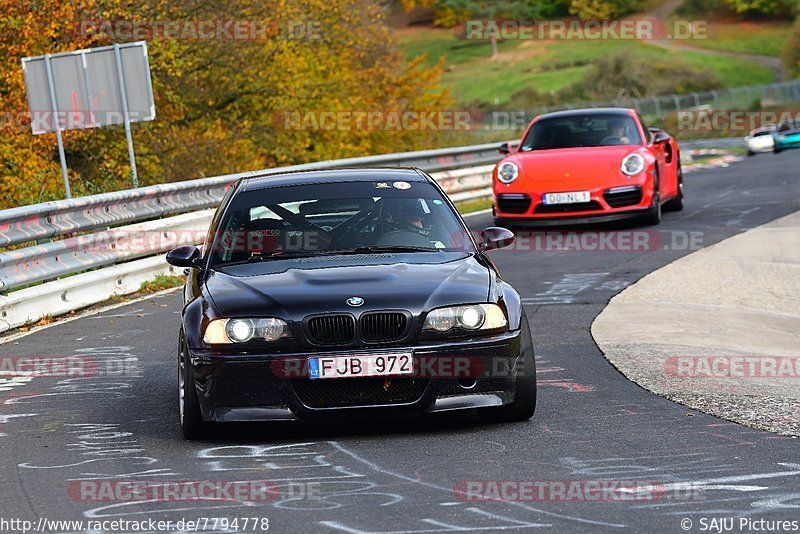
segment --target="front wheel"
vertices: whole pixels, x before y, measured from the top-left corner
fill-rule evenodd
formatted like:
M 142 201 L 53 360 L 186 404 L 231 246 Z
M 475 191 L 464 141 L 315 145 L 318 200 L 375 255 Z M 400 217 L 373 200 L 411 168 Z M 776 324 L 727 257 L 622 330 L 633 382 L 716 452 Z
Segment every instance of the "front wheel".
M 679 164 L 677 171 L 678 189 L 677 196 L 664 204 L 664 210 L 669 211 L 679 211 L 683 210 L 684 206 L 684 184 L 683 180 L 682 169 Z
M 515 386 L 514 401 L 510 404 L 499 407 L 481 409 L 478 413 L 480 419 L 485 422 L 519 422 L 529 420 L 535 412 L 537 397 L 537 389 L 535 359 L 533 351 L 533 345 L 527 319 L 523 314 L 521 326 L 522 345 L 523 349 L 521 357 L 522 361 L 522 368 L 517 370 L 517 375 L 515 379 Z
M 209 424 L 203 420 L 201 413 L 190 362 L 188 360 L 188 350 L 181 332 L 178 345 L 178 358 L 179 362 L 178 371 L 179 411 L 181 429 L 186 440 L 202 439 L 208 435 Z
M 654 187 L 655 189 L 653 201 L 653 205 L 649 208 L 647 213 L 642 219 L 645 225 L 657 225 L 661 222 L 662 208 L 660 198 L 660 194 L 658 190 L 658 181 L 656 180 Z

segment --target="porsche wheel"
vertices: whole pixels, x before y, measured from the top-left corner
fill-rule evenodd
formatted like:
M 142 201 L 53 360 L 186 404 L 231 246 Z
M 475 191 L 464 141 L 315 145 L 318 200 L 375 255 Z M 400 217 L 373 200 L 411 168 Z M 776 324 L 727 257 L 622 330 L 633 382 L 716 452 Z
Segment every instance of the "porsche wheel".
M 645 225 L 655 225 L 659 224 L 661 220 L 662 210 L 659 188 L 659 183 L 658 174 L 655 175 L 654 186 L 653 204 L 649 209 L 647 214 L 642 218 Z
M 203 419 L 201 414 L 196 390 L 189 363 L 187 360 L 188 354 L 182 333 L 180 334 L 178 349 L 178 357 L 179 361 L 178 372 L 179 411 L 181 428 L 185 438 L 189 440 L 200 439 L 208 434 L 208 424 Z
M 684 206 L 684 183 L 683 178 L 682 169 L 679 164 L 677 171 L 678 187 L 678 193 L 676 197 L 670 200 L 664 204 L 663 209 L 667 211 L 679 211 L 683 210 Z

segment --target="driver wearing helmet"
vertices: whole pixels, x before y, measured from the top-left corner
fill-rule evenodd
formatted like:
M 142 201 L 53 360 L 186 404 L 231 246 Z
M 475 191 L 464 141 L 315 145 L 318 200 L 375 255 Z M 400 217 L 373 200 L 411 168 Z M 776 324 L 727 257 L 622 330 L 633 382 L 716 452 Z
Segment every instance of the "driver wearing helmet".
M 400 205 L 399 212 L 399 217 L 400 229 L 414 232 L 427 237 L 431 235 L 431 227 L 429 219 L 429 212 L 427 214 L 418 200 L 404 202 Z
M 618 140 L 619 144 L 630 144 L 631 142 L 629 138 L 625 134 L 625 123 L 621 120 L 612 120 L 609 124 L 609 133 L 608 138 L 612 138 Z

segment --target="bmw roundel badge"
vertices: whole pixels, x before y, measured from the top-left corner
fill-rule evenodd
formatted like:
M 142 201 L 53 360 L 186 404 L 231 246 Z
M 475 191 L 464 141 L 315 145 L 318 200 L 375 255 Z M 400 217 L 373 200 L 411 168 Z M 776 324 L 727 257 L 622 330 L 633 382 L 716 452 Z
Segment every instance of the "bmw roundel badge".
M 358 307 L 364 304 L 364 299 L 360 297 L 356 296 L 352 296 L 354 297 L 351 297 L 346 301 L 348 305 L 354 307 Z

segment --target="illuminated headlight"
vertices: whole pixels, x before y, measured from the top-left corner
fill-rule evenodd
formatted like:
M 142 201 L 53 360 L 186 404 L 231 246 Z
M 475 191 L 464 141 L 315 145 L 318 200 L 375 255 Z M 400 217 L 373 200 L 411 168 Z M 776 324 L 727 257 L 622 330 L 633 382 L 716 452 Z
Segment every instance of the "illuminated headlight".
M 427 316 L 423 329 L 444 333 L 454 329 L 460 329 L 469 331 L 488 330 L 494 330 L 507 327 L 507 319 L 502 309 L 495 304 L 477 304 L 471 305 L 440 308 L 431 311 Z
M 623 173 L 629 176 L 633 176 L 643 172 L 645 165 L 645 160 L 641 155 L 634 153 L 627 156 L 622 160 L 621 169 Z
M 508 184 L 512 182 L 518 178 L 519 174 L 519 169 L 517 165 L 511 162 L 501 164 L 497 172 L 497 176 L 499 181 L 503 183 Z
M 206 328 L 203 339 L 204 343 L 212 345 L 239 343 L 244 343 L 254 340 L 273 342 L 290 335 L 288 326 L 283 320 L 275 318 L 264 318 L 260 319 L 215 319 Z

